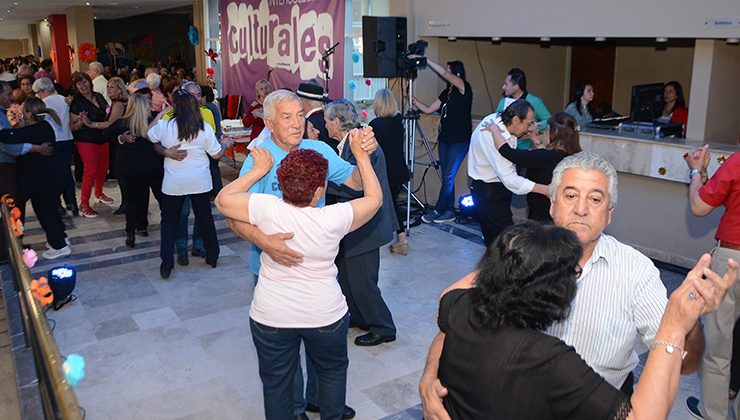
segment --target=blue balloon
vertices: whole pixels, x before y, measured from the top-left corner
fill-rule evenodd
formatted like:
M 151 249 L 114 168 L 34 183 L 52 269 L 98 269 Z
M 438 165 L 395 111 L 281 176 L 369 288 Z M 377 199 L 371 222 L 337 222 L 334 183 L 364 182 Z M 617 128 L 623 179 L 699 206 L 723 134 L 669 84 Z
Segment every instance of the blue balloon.
M 352 53 L 352 60 L 354 63 L 358 63 L 360 60 L 360 56 L 359 52 L 356 51 Z
M 190 25 L 188 31 L 188 36 L 189 40 L 192 45 L 198 45 L 199 42 L 198 37 L 198 32 L 196 28 L 192 25 Z
M 349 86 L 350 90 L 355 90 L 357 87 L 357 85 L 355 81 L 354 80 L 350 80 L 348 83 L 348 88 Z

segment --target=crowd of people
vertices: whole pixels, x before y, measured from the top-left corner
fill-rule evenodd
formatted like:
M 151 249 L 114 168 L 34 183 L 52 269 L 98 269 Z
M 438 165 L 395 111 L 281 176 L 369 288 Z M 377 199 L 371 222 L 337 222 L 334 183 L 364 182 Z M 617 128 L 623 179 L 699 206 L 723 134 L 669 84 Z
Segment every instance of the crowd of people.
M 0 85 L 0 194 L 13 194 L 22 211 L 29 200 L 48 240 L 44 259 L 64 258 L 73 252 L 61 218 L 68 212 L 91 219 L 98 216 L 95 206 L 120 204 L 115 214 L 125 214 L 125 244 L 135 248 L 137 236 L 148 236 L 148 205 L 152 195 L 161 209 L 160 277 L 169 279 L 176 265 L 189 265 L 189 253 L 217 268 L 219 245 L 210 203 L 214 202 L 232 230 L 253 244 L 249 265 L 256 285 L 249 315 L 268 419 L 306 418 L 306 412 L 320 412 L 322 419 L 351 419 L 357 414 L 346 402 L 349 327 L 367 331 L 353 340 L 356 346 L 375 346 L 396 341 L 396 323 L 379 287 L 381 246 L 391 243 L 390 252 L 408 256 L 410 249 L 398 196 L 410 176 L 404 155 L 404 124 L 392 92 L 383 88 L 374 95 L 374 119 L 365 127 L 354 104 L 346 99 L 329 100 L 318 80 L 275 89 L 267 79 L 255 83 L 255 99 L 240 117 L 253 134 L 248 148 L 231 151 L 247 153 L 238 178 L 224 187 L 217 162 L 234 144 L 221 134 L 220 113 L 213 87 L 198 84 L 184 71 L 152 67 L 112 75 L 101 63 L 91 62 L 87 71 L 74 73 L 69 88 L 58 85 L 47 63 L 3 64 Z M 429 67 L 448 85 L 429 106 L 416 97 L 411 102 L 423 113 L 440 112 L 438 146 L 442 183 L 435 207 L 421 217 L 426 224 L 454 221 L 454 179 L 466 155 L 473 199 L 487 250 L 476 270 L 453 284 L 441 296 L 438 319 L 440 332 L 433 341 L 419 388 L 426 418 L 665 418 L 674 400 L 680 374 L 696 371 L 702 364 L 703 398 L 690 400 L 689 406 L 711 419 L 726 406 L 738 270 L 740 235 L 737 231 L 740 204 L 739 155 L 733 155 L 711 179 L 707 179 L 708 149 L 696 149 L 685 157 L 691 170 L 689 194 L 692 213 L 702 217 L 721 205 L 729 207 L 718 230 L 719 250 L 702 257 L 670 299 L 654 264 L 641 253 L 604 233 L 617 203 L 617 172 L 603 157 L 580 150 L 579 130 L 592 120 L 593 84 L 577 82 L 573 101 L 561 112 L 551 115 L 541 99 L 527 91 L 525 72 L 515 67 L 506 76 L 497 110 L 472 127 L 472 90 L 462 62 L 452 61 L 445 67 L 428 60 Z M 664 121 L 685 120 L 687 112 L 680 85 L 670 81 L 665 87 Z M 530 222 L 514 225 L 511 204 L 513 194 L 527 195 Z M 639 362 L 633 346 L 639 337 L 651 351 L 636 388 L 633 371 Z M 121 203 L 104 193 L 105 182 L 111 175 L 119 181 Z M 189 250 L 187 220 L 192 207 L 196 219 Z M 300 344 L 305 346 L 306 379 L 301 366 Z M 697 320 L 706 314 L 706 327 Z M 75 178 L 80 181 L 78 202 Z

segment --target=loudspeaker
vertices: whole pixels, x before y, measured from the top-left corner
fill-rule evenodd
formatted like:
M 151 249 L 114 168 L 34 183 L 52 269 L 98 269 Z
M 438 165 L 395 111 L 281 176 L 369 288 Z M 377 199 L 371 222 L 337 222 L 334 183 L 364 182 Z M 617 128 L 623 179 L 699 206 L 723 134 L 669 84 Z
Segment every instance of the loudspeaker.
M 403 73 L 399 63 L 405 51 L 407 42 L 407 19 L 403 17 L 384 17 L 362 16 L 363 32 L 363 77 L 380 78 L 402 77 Z

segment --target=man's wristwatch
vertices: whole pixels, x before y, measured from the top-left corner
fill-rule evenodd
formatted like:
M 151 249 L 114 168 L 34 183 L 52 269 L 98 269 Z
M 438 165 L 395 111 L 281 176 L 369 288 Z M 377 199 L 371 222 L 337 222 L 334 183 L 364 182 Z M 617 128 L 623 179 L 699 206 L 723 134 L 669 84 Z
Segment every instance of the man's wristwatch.
M 702 171 L 699 169 L 691 169 L 689 175 L 689 179 L 690 181 L 692 177 L 697 174 L 702 174 Z

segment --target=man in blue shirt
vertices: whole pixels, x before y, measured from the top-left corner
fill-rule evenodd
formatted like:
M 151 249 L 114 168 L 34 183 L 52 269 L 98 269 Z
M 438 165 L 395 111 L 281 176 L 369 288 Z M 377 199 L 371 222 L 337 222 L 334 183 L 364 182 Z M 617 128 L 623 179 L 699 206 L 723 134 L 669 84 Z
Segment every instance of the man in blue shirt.
M 544 103 L 540 98 L 527 91 L 526 75 L 520 68 L 513 68 L 509 70 L 502 86 L 504 97 L 499 102 L 495 113 L 502 113 L 508 105 L 518 99 L 524 99 L 531 104 L 534 110 L 535 120 L 538 126 L 544 126 L 551 115 Z M 517 143 L 517 149 L 524 150 L 530 149 L 533 141 L 538 141 L 536 132 L 527 132 Z
M 279 187 L 276 168 L 289 152 L 299 148 L 315 150 L 323 155 L 328 161 L 327 181 L 346 186 L 358 191 L 362 190 L 362 181 L 358 169 L 341 158 L 330 146 L 320 141 L 304 139 L 305 115 L 301 100 L 295 93 L 285 90 L 278 90 L 268 95 L 264 102 L 265 123 L 272 136 L 259 146 L 269 150 L 273 158 L 274 163 L 269 173 L 252 186 L 249 192 L 264 193 L 282 197 L 282 192 Z M 302 262 L 304 256 L 289 248 L 285 242 L 293 236 L 292 232 L 269 235 L 263 233 L 253 225 L 226 219 L 231 229 L 241 237 L 251 242 L 253 251 L 250 255 L 250 270 L 257 280 L 260 267 L 260 254 L 264 251 L 277 263 L 287 266 L 296 266 Z M 303 397 L 303 377 L 299 368 L 295 379 L 294 399 L 296 417 L 308 419 L 305 414 L 306 401 Z M 370 154 L 378 147 L 370 126 L 364 128 L 363 149 Z M 307 395 L 309 401 L 315 401 L 316 385 L 313 368 L 307 363 L 308 380 Z M 245 160 L 240 172 L 240 176 L 245 174 L 255 165 L 251 156 Z M 350 407 L 346 407 L 343 419 L 354 418 L 355 412 Z M 322 197 L 317 206 L 324 206 L 326 199 Z

